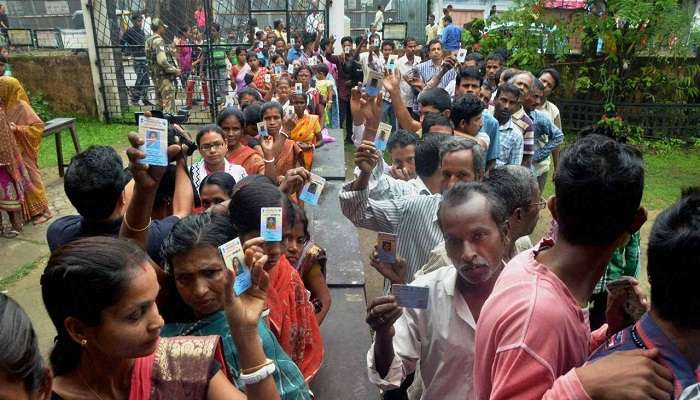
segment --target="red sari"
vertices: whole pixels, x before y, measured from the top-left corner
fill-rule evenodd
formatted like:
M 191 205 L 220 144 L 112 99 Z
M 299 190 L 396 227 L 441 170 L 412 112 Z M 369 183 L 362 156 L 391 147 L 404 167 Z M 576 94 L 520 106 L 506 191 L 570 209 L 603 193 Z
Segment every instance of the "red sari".
M 264 160 L 257 152 L 245 144 L 242 144 L 239 148 L 227 154 L 226 158 L 230 163 L 240 165 L 245 169 L 248 175 L 253 175 L 264 174 Z
M 282 347 L 297 365 L 301 371 L 306 381 L 310 381 L 319 370 L 323 359 L 323 342 L 313 306 L 310 301 L 309 295 L 299 274 L 283 255 L 279 262 L 270 272 L 270 285 L 267 296 L 270 326 Z

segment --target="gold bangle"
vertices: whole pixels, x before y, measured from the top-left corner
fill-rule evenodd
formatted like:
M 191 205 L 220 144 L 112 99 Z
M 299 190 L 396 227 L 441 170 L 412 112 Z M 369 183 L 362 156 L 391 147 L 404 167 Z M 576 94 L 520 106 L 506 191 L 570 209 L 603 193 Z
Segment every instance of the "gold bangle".
M 128 224 L 126 214 L 125 214 L 122 221 L 123 221 L 124 224 L 130 231 L 135 232 L 141 232 L 145 231 L 151 227 L 152 221 L 150 217 L 149 216 L 149 221 L 147 225 L 144 228 L 140 229 L 136 229 L 132 227 Z
M 241 374 L 247 375 L 255 372 L 275 362 L 267 357 L 264 363 L 254 367 L 249 368 L 241 369 Z

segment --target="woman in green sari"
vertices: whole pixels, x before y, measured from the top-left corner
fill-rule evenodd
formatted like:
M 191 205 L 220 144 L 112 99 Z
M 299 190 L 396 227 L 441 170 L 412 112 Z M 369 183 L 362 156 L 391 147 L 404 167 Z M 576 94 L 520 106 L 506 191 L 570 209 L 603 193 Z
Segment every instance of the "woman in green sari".
M 220 299 L 224 290 L 234 290 L 225 286 L 225 271 L 226 265 L 218 250 L 219 246 L 235 238 L 237 234 L 226 217 L 205 214 L 187 216 L 177 223 L 163 244 L 163 255 L 167 262 L 166 268 L 169 282 L 194 318 L 187 322 L 168 323 L 161 329 L 161 336 L 167 337 L 178 336 L 199 336 L 218 335 L 222 337 L 225 357 L 233 381 L 239 389 L 245 390 L 239 378 L 241 372 L 238 351 L 231 336 L 227 320 Z M 264 321 L 260 319 L 258 326 L 258 333 L 261 339 L 266 356 L 275 362 L 276 368 L 273 377 L 281 399 L 292 400 L 303 400 L 310 399 L 310 392 L 298 367 L 284 351 Z M 262 240 L 257 238 L 243 244 L 244 251 L 262 245 Z

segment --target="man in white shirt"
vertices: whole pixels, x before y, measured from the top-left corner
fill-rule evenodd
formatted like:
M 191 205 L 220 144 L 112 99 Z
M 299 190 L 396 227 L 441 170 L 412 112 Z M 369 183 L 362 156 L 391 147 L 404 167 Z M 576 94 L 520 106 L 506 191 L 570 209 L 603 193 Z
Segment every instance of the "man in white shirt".
M 417 46 L 417 42 L 415 38 L 409 37 L 404 40 L 404 55 L 397 60 L 397 65 L 402 78 L 400 86 L 401 99 L 411 114 L 413 114 L 413 110 L 416 105 L 416 96 L 414 93 L 412 85 L 409 83 L 412 78 L 412 72 L 414 67 L 421 63 L 421 57 L 416 55 Z M 412 116 L 417 119 L 415 115 Z
M 376 27 L 377 32 L 378 31 L 382 31 L 383 30 L 384 18 L 384 6 L 380 5 L 379 4 L 378 9 L 378 10 L 375 15 L 375 19 L 372 26 Z
M 486 185 L 474 182 L 468 183 L 460 182 L 444 194 L 438 210 L 438 220 L 452 264 L 415 279 L 411 285 L 429 288 L 427 309 L 401 309 L 393 295 L 379 297 L 370 303 L 366 322 L 376 331 L 375 341 L 367 353 L 368 372 L 370 380 L 384 389 L 396 389 L 407 376 L 415 371 L 418 365 L 424 388 L 421 399 L 468 399 L 473 397 L 472 371 L 474 362 L 475 328 L 479 313 L 504 265 L 502 260 L 508 243 L 507 230 L 507 212 L 503 203 Z
M 426 44 L 430 42 L 438 37 L 438 27 L 435 23 L 435 16 L 434 14 L 430 14 L 428 18 L 428 23 L 425 28 L 426 42 Z

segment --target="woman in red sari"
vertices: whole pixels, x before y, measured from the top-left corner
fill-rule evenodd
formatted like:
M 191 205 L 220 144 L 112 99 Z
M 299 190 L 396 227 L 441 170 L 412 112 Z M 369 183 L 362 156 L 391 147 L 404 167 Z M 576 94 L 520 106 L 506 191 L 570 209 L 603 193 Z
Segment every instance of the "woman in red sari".
M 270 276 L 270 286 L 268 290 L 269 325 L 282 347 L 297 365 L 307 381 L 311 380 L 319 370 L 323 359 L 323 342 L 313 306 L 300 275 L 284 256 L 285 250 L 282 242 L 264 242 L 260 239 L 259 247 L 269 256 L 265 268 Z M 247 177 L 237 184 L 229 206 L 230 222 L 238 229 L 242 243 L 260 236 L 261 207 L 281 207 L 283 211 L 283 224 L 293 223 L 293 214 L 290 200 L 268 181 L 259 177 Z
M 159 399 L 246 399 L 246 395 L 237 390 L 229 380 L 218 336 L 165 338 L 158 337 L 164 322 L 155 303 L 159 290 L 156 269 L 144 251 L 133 242 L 107 237 L 91 237 L 71 242 L 52 253 L 41 279 L 43 301 L 58 333 L 49 359 L 55 376 L 52 399 L 98 398 L 118 398 L 134 400 Z M 265 303 L 265 291 L 270 279 L 262 268 L 268 258 L 259 252 L 245 259 L 253 265 L 253 287 L 239 298 L 230 290 L 225 292 L 223 302 L 234 340 L 241 351 L 242 370 L 249 374 L 270 366 L 263 351 L 256 327 Z M 279 399 L 271 373 L 260 382 L 247 385 L 247 399 Z M 233 283 L 233 272 L 227 272 L 228 285 Z
M 43 135 L 44 124 L 32 108 L 26 93 L 19 81 L 11 77 L 0 77 L 0 106 L 4 107 L 7 119 L 14 135 L 32 184 L 30 190 L 25 191 L 25 200 L 23 210 L 25 220 L 32 220 L 35 225 L 44 223 L 51 219 L 53 215 L 49 209 L 47 197 L 38 163 L 38 154 Z

